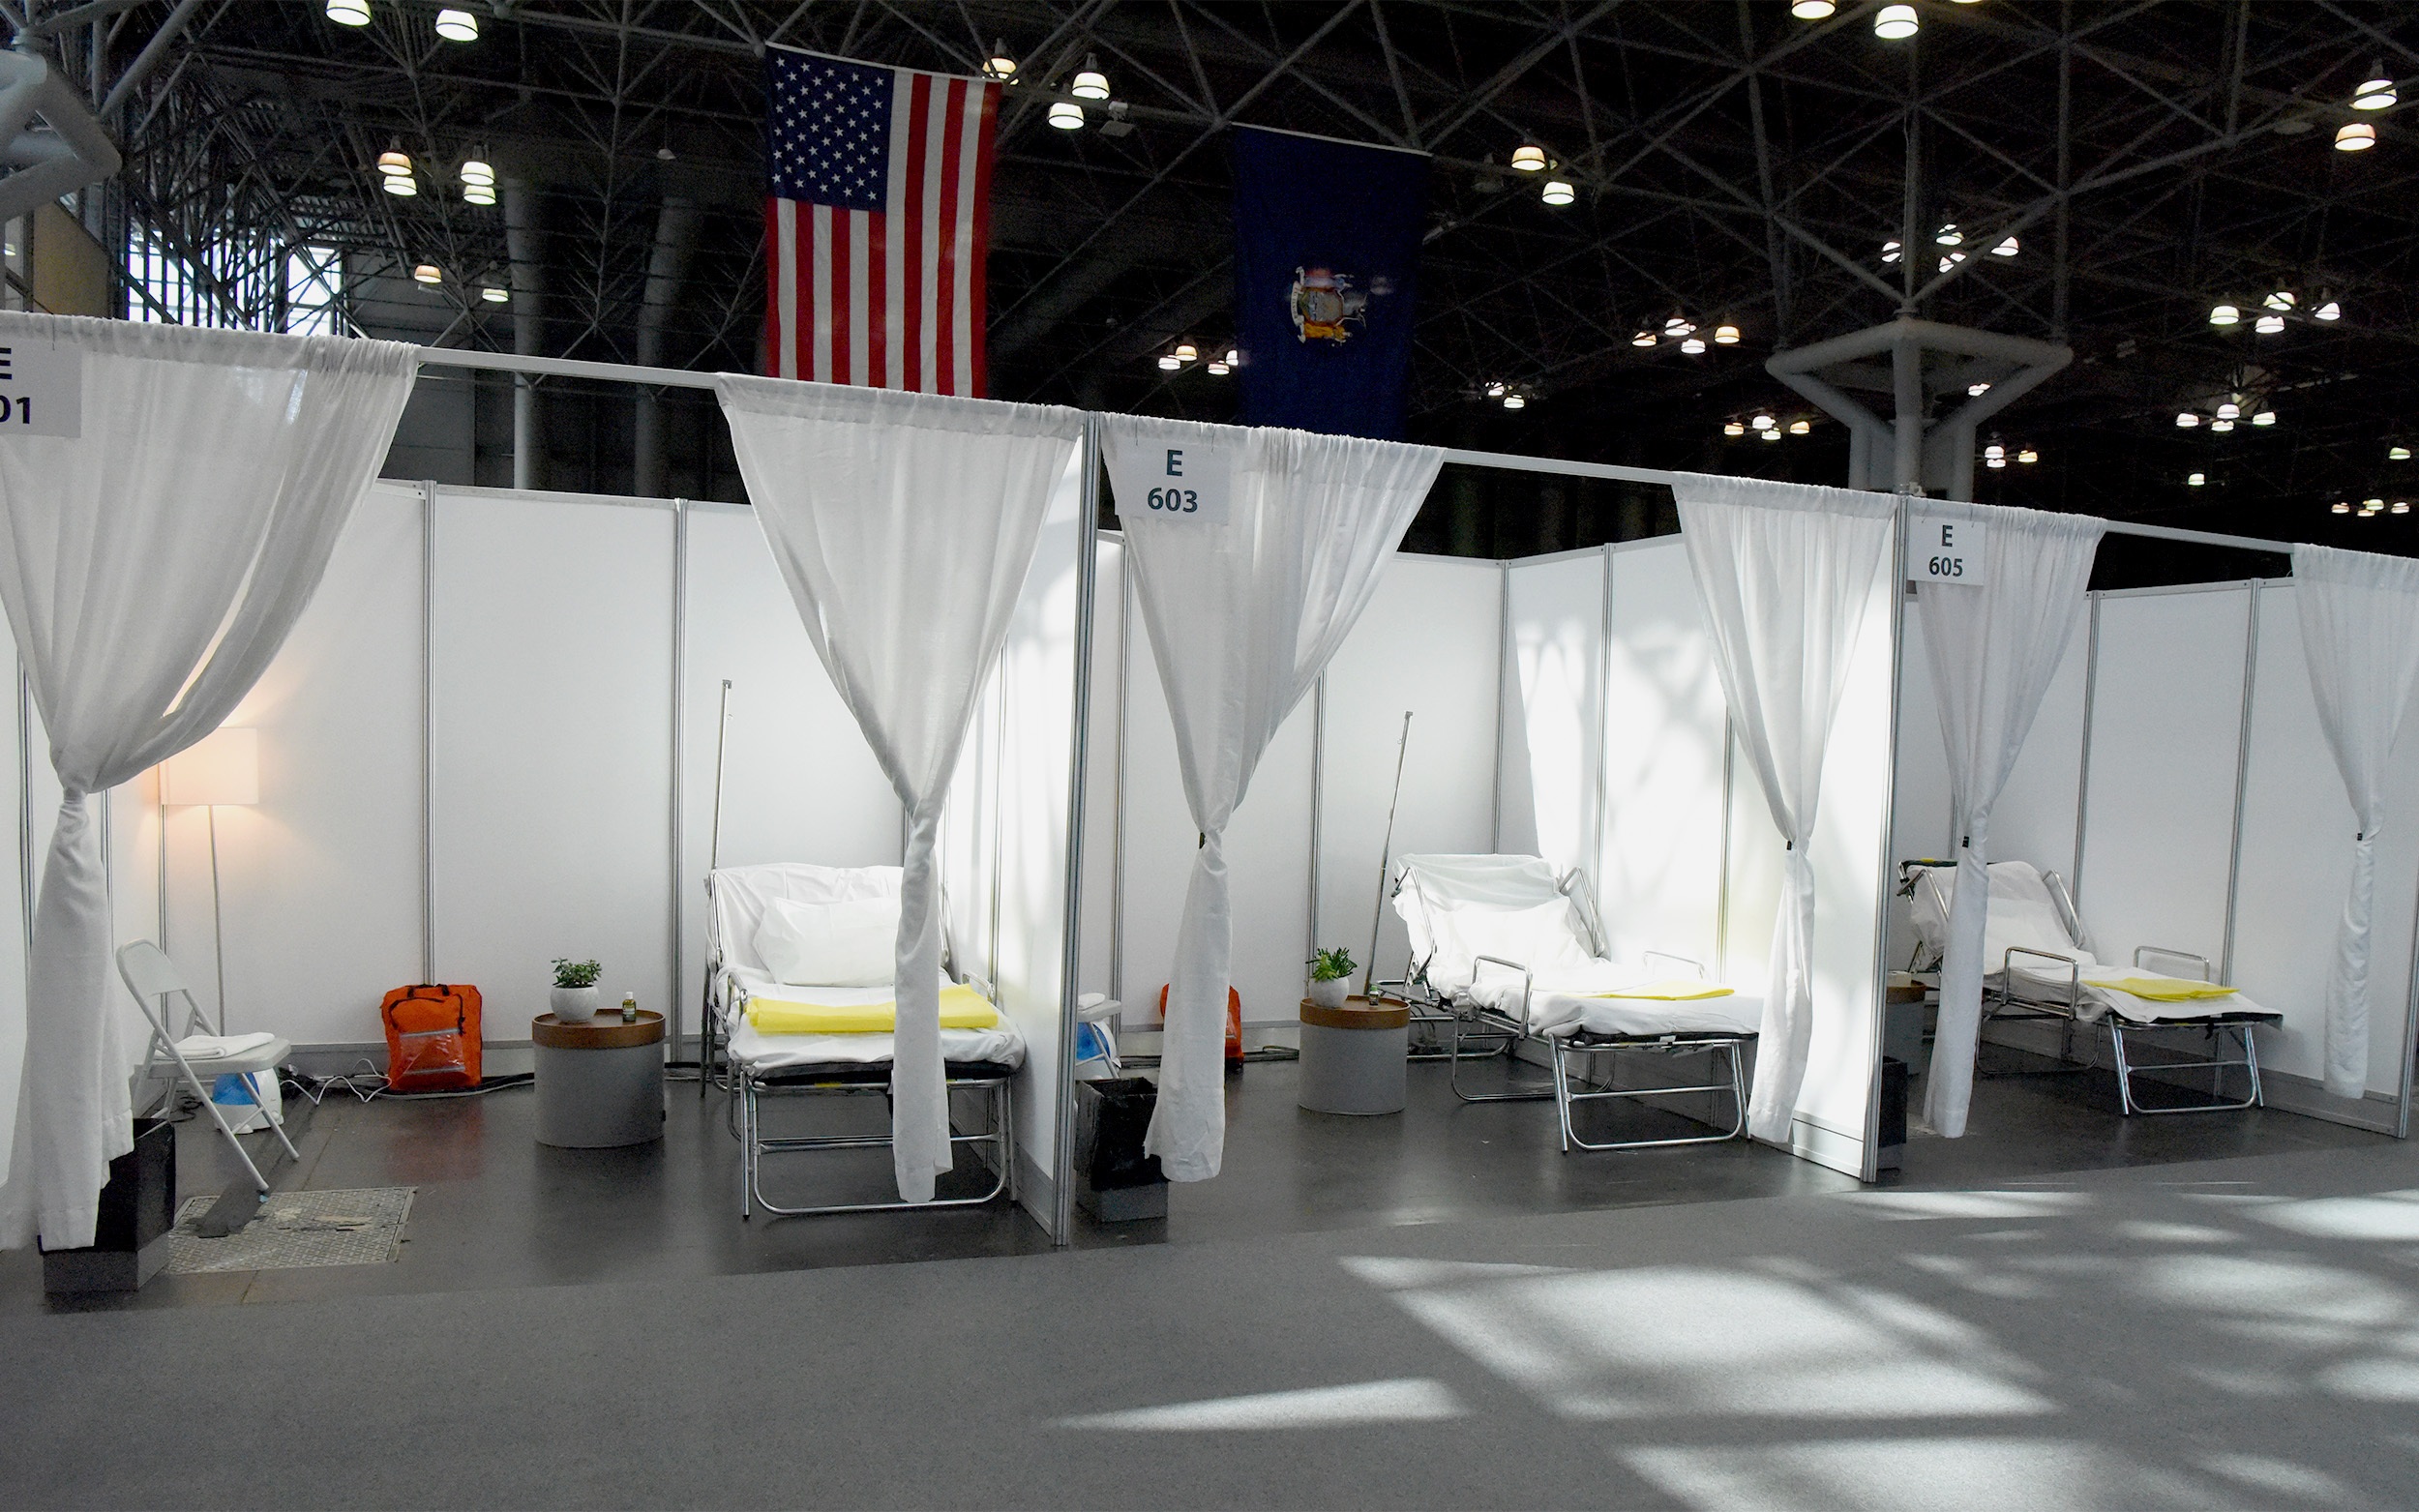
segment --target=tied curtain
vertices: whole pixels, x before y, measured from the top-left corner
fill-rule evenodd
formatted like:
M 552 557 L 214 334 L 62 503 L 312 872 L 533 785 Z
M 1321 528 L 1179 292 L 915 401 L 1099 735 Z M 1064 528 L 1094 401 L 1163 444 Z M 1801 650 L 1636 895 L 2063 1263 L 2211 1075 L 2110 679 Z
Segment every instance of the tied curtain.
M 1812 1037 L 1811 946 L 1816 892 L 1807 847 L 1815 829 L 1824 758 L 1856 647 L 1891 562 L 1896 503 L 1892 495 L 1702 475 L 1681 475 L 1673 484 L 1690 567 L 1704 608 L 1734 729 L 1756 774 L 1774 820 L 1788 845 L 1748 1116 L 1751 1136 L 1787 1145 Z
M 1975 524 L 1984 530 L 1984 572 L 1976 582 L 1922 582 L 1917 601 L 1946 752 L 1956 843 L 1956 873 L 1940 992 L 1940 1012 L 1926 1098 L 1927 1121 L 1943 1138 L 1962 1137 L 1969 1112 L 1985 974 L 1997 964 L 1983 961 L 1988 894 L 1988 833 L 1991 815 L 2071 638 L 2105 522 L 2089 517 L 1928 500 L 1916 507 L 1924 521 Z
M 1086 422 L 1079 410 L 722 373 L 716 388 L 753 507 L 821 660 L 906 810 L 908 823 L 895 964 L 896 1025 L 891 1082 L 894 1174 L 902 1200 L 926 1202 L 953 1162 L 940 1030 L 941 938 L 935 849 L 937 826 L 988 668 L 998 657 L 1035 553 L 1052 492 L 1074 460 Z
M 2357 820 L 2351 876 L 2327 984 L 2323 1083 L 2330 1094 L 2349 1098 L 2363 1097 L 2368 1081 L 2370 983 L 2376 835 L 2383 822 L 2386 762 L 2419 670 L 2419 560 L 2297 544 L 2291 552 L 2296 606 L 2320 726 L 2337 763 Z
M 8 1176 L 0 1192 L 0 1246 L 91 1244 L 109 1160 L 131 1148 L 130 1064 L 111 1001 L 113 940 L 100 822 L 89 802 L 213 732 L 254 687 L 317 586 L 339 535 L 385 456 L 417 371 L 412 346 L 343 338 L 304 338 L 0 312 L 0 346 L 73 356 L 80 366 L 80 434 L 0 436 L 0 592 L 64 793 L 36 904 L 30 986 L 21 1022 L 0 1023 L 0 1097 L 15 1104 L 1 1127 Z
M 1233 935 L 1222 835 L 1268 743 L 1319 675 L 1360 615 L 1443 464 L 1438 449 L 1286 430 L 1248 429 L 1127 417 L 1102 419 L 1104 450 L 1145 623 L 1172 715 L 1186 803 L 1202 838 L 1188 884 L 1171 974 L 1158 1101 L 1146 1144 L 1172 1180 L 1213 1178 L 1221 1167 L 1224 1128 L 1222 1044 Z M 1166 513 L 1146 503 L 1150 480 L 1164 475 L 1171 451 L 1184 453 L 1184 478 L 1209 501 L 1199 513 Z

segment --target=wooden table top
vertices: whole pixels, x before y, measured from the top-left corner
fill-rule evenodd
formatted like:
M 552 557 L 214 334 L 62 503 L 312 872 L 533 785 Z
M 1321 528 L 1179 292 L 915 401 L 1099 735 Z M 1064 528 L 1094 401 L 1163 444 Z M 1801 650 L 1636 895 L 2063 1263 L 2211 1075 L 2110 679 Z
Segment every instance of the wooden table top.
M 550 1011 L 532 1019 L 531 1038 L 533 1045 L 552 1049 L 582 1050 L 625 1049 L 658 1043 L 665 1038 L 665 1019 L 660 1012 L 641 1009 L 635 1023 L 624 1023 L 617 1006 L 599 1013 L 584 1023 L 565 1023 Z

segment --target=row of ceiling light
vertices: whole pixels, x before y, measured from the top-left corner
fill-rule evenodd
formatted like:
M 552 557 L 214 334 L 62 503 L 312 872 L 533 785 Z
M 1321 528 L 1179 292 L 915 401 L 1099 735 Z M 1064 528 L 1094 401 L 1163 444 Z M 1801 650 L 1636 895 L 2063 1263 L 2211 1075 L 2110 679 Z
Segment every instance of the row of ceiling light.
M 424 285 L 434 286 L 444 283 L 445 275 L 440 265 L 424 261 L 414 266 L 412 274 L 413 281 Z M 507 288 L 495 284 L 484 284 L 479 287 L 479 297 L 487 303 L 499 304 L 508 303 L 511 297 Z
M 2264 428 L 2276 425 L 2279 417 L 2275 410 L 2263 402 L 2246 417 L 2243 399 L 2239 396 L 2220 401 L 2207 425 L 2211 430 L 2218 433 L 2229 432 L 2236 428 L 2237 423 L 2246 419 L 2252 426 Z M 2179 429 L 2197 429 L 2203 424 L 2201 414 L 2193 408 L 2177 412 L 2175 423 Z
M 1642 328 L 1629 340 L 1633 347 L 1652 348 L 1662 342 L 1675 342 L 1684 353 L 1691 355 L 1702 354 L 1707 348 L 1707 340 L 1698 334 L 1699 326 L 1683 315 L 1676 314 L 1665 321 L 1659 333 L 1652 328 Z M 1713 344 L 1733 345 L 1741 341 L 1741 330 L 1735 323 L 1725 320 L 1715 327 L 1712 337 Z
M 1876 15 L 1873 25 L 1874 34 L 1884 40 L 1896 41 L 1914 36 L 1920 28 L 1919 13 L 1912 4 L 1897 3 L 1884 6 Z M 1793 0 L 1791 11 L 1793 15 L 1803 20 L 1817 21 L 1830 18 L 1837 11 L 1837 0 Z M 1960 4 L 1974 4 L 1977 0 L 1956 0 Z
M 475 151 L 461 163 L 458 173 L 465 202 L 490 207 L 496 203 L 495 172 L 480 151 Z M 397 144 L 382 153 L 375 163 L 386 192 L 401 197 L 413 197 L 419 193 L 413 160 Z
M 1182 340 L 1157 359 L 1157 368 L 1167 371 L 1180 371 L 1200 359 L 1200 349 L 1191 340 Z M 1211 375 L 1225 376 L 1240 364 L 1236 348 L 1229 347 L 1210 358 L 1203 365 L 1203 370 Z
M 447 42 L 464 43 L 476 41 L 480 33 L 477 14 L 465 9 L 447 7 L 438 10 L 433 25 L 436 35 Z M 373 17 L 370 0 L 325 0 L 324 11 L 328 20 L 354 28 L 369 25 Z
M 2355 515 L 2362 519 L 2370 519 L 2381 513 L 2390 513 L 2394 515 L 2405 515 L 2411 512 L 2411 504 L 2406 500 L 2395 500 L 2389 505 L 2382 496 L 2362 499 L 2356 509 L 2350 500 L 2339 500 L 2332 505 L 2330 512 L 2339 515 Z M 2192 480 L 2196 486 L 2202 475 L 2195 474 Z
M 1946 222 L 1934 232 L 1933 241 L 1938 246 L 1948 250 L 1939 258 L 1938 271 L 1944 273 L 1966 259 L 1966 253 L 1956 250 L 1964 244 L 1966 237 L 1956 222 Z M 1989 248 L 1992 255 L 2008 258 L 2017 257 L 2020 250 L 2018 238 L 2011 233 Z M 1882 244 L 1880 259 L 1884 264 L 1896 264 L 1904 253 L 1901 243 L 1895 238 Z
M 2261 335 L 2280 334 L 2286 328 L 2287 317 L 2299 314 L 2300 299 L 2292 290 L 2281 287 L 2260 300 L 2253 330 Z M 2227 329 L 2241 323 L 2244 311 L 2235 302 L 2224 301 L 2213 306 L 2208 318 L 2209 325 Z M 2321 303 L 2308 312 L 2309 318 L 2323 322 L 2334 322 L 2343 316 L 2340 302 L 2322 290 Z
M 1814 424 L 1810 417 L 1801 416 L 1783 421 L 1769 412 L 1758 411 L 1745 420 L 1734 417 L 1723 423 L 1722 433 L 1728 437 L 1738 438 L 1752 430 L 1762 441 L 1777 442 L 1785 434 L 1803 436 L 1810 434 Z

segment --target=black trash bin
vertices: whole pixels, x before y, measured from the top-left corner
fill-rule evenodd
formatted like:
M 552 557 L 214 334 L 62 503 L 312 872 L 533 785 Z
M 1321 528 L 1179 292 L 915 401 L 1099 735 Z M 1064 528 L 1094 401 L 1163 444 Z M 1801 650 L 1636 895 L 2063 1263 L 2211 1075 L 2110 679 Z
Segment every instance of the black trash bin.
M 1157 1157 L 1144 1152 L 1144 1142 L 1155 1106 L 1156 1086 L 1144 1078 L 1077 1082 L 1074 1163 L 1078 1206 L 1101 1223 L 1115 1223 L 1165 1217 L 1167 1210 L 1167 1184 Z
M 85 1248 L 43 1251 L 45 1291 L 53 1295 L 137 1290 L 165 1263 L 175 1209 L 175 1131 L 166 1119 L 135 1119 L 133 1150 L 111 1161 L 109 1178 L 101 1195 L 94 1245 Z
M 1877 1135 L 1877 1171 L 1902 1170 L 1904 1148 L 1907 1139 L 1909 1089 L 1909 1068 L 1906 1062 L 1895 1057 L 1884 1057 L 1881 1063 L 1880 1101 Z

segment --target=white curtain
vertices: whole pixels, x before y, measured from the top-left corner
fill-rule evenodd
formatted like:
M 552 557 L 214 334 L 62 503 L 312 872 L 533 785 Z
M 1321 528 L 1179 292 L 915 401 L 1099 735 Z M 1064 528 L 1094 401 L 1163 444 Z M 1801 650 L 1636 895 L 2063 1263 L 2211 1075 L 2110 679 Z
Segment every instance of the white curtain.
M 1706 613 L 1732 723 L 1788 847 L 1748 1118 L 1749 1133 L 1764 1141 L 1787 1145 L 1812 1040 L 1810 955 L 1815 898 L 1808 845 L 1814 835 L 1824 756 L 1853 656 L 1892 551 L 1896 499 L 1890 495 L 1741 479 L 1682 474 L 1673 485 L 1690 566 Z
M 2419 671 L 2419 561 L 2309 545 L 2293 547 L 2294 594 L 2320 725 L 2337 762 L 2356 817 L 2352 875 L 2327 987 L 2323 1085 L 2334 1095 L 2357 1099 L 2366 1091 L 2369 1052 L 2369 994 L 2376 836 L 2383 823 L 2386 762 Z
M 1139 602 L 1171 710 L 1186 801 L 1202 838 L 1185 899 L 1171 975 L 1158 1101 L 1146 1144 L 1172 1180 L 1208 1180 L 1221 1169 L 1224 1125 L 1222 1042 L 1232 940 L 1223 833 L 1269 739 L 1324 668 L 1362 611 L 1443 463 L 1437 449 L 1284 430 L 1245 429 L 1127 417 L 1103 417 L 1104 451 L 1132 562 Z M 1150 496 L 1174 487 L 1183 497 L 1174 509 L 1153 508 Z
M 1918 602 L 1950 774 L 1957 873 L 1942 975 L 1938 1026 L 1926 1088 L 1926 1117 L 1938 1135 L 1956 1139 L 1967 1126 L 1985 971 L 1997 964 L 1983 961 L 1989 886 L 1987 871 L 1989 818 L 2061 660 L 2081 608 L 2105 521 L 2089 517 L 1928 500 L 1909 508 L 1926 523 L 1944 519 L 1982 527 L 1984 571 L 1976 582 L 1922 582 Z
M 0 1245 L 89 1245 L 109 1160 L 131 1148 L 130 1064 L 112 1007 L 112 934 L 99 820 L 87 803 L 212 732 L 255 683 L 318 584 L 338 536 L 385 456 L 417 369 L 411 346 L 339 338 L 296 338 L 0 312 L 0 339 L 22 373 L 25 353 L 75 353 L 82 373 L 79 435 L 0 435 L 0 593 L 65 791 L 38 901 L 25 1020 L 0 1025 L 0 1082 L 14 1097 L 6 1186 L 0 1189 Z
M 896 954 L 896 1024 L 892 1077 L 894 1173 L 902 1200 L 925 1202 L 953 1162 L 939 1020 L 941 940 L 934 850 L 939 819 L 987 670 L 998 656 L 1033 558 L 1052 491 L 1075 457 L 1085 417 L 1070 409 L 723 373 L 716 386 L 752 504 L 820 657 L 906 810 L 908 822 Z

